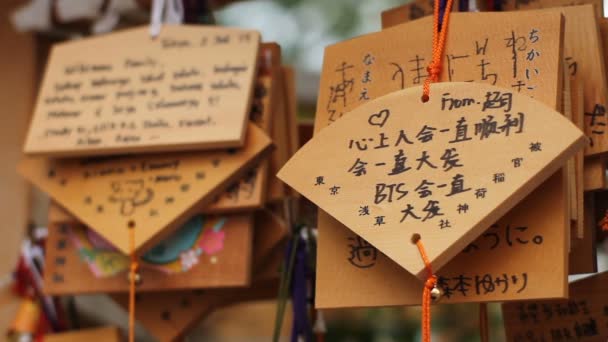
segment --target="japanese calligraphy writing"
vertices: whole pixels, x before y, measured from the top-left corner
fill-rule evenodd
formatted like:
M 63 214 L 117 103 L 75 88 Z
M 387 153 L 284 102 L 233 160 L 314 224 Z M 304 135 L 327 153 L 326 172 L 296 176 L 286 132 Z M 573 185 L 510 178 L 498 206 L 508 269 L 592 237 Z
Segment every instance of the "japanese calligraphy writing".
M 350 255 L 347 260 L 354 266 L 361 268 L 367 268 L 371 267 L 375 265 L 378 254 L 377 249 L 359 236 L 349 237 L 348 239 L 349 241 Z
M 495 292 L 508 293 L 506 292 L 520 293 L 526 289 L 528 281 L 528 273 L 514 274 L 488 274 L 478 275 L 464 275 L 462 274 L 450 277 L 439 276 L 437 286 L 442 289 L 445 296 L 449 299 L 455 296 L 461 296 L 465 297 L 472 294 L 479 295 L 484 295 L 491 294 Z
M 490 210 L 494 210 L 508 201 L 506 196 L 516 191 L 531 191 L 533 187 L 526 184 L 541 172 L 548 172 L 546 161 L 564 157 L 564 144 L 575 144 L 580 149 L 584 139 L 582 133 L 559 113 L 550 111 L 538 116 L 538 103 L 530 98 L 488 85 L 462 83 L 433 83 L 434 96 L 426 103 L 420 100 L 420 88 L 411 88 L 396 92 L 362 105 L 320 133 L 286 164 L 277 176 L 339 220 L 344 220 L 359 235 L 384 253 L 389 254 L 388 248 L 403 255 L 403 263 L 416 263 L 419 259 L 405 257 L 404 249 L 397 250 L 395 245 L 376 245 L 383 234 L 400 234 L 395 238 L 408 240 L 408 234 L 437 232 L 436 237 L 459 239 L 463 231 L 474 226 L 480 230 L 488 227 L 478 220 Z M 539 129 L 547 130 L 548 120 L 571 134 L 570 143 L 565 138 L 568 133 L 556 135 L 557 127 L 548 134 L 539 135 Z M 529 148 L 531 143 L 541 140 L 544 144 L 540 152 L 532 152 Z M 320 176 L 324 177 L 326 186 L 315 185 Z M 461 99 L 473 99 L 464 101 L 472 104 L 464 107 L 458 104 Z M 362 207 L 367 207 L 369 215 L 360 215 Z M 513 167 L 513 159 L 520 161 L 521 167 Z M 536 113 L 532 116 L 526 115 L 531 109 Z M 400 119 L 408 113 L 408 120 Z M 322 159 L 330 163 L 318 163 Z M 554 169 L 560 165 L 553 163 Z
M 448 81 L 462 80 L 457 71 L 465 64 L 478 69 L 478 79 L 463 79 L 467 81 L 483 81 L 494 85 L 498 83 L 507 83 L 518 92 L 533 92 L 537 86 L 533 83 L 542 73 L 542 38 L 541 29 L 534 27 L 524 31 L 511 31 L 503 39 L 502 54 L 510 54 L 512 75 L 500 75 L 506 79 L 501 81 L 499 74 L 495 72 L 491 56 L 499 51 L 490 53 L 489 49 L 499 49 L 497 45 L 488 38 L 475 40 L 470 53 L 462 54 L 446 53 Z M 371 53 L 367 51 L 359 61 L 350 63 L 344 60 L 337 64 L 334 69 L 338 76 L 337 81 L 329 86 L 329 96 L 326 106 L 330 123 L 334 121 L 341 116 L 344 111 L 355 104 L 353 100 L 364 101 L 370 99 L 369 93 L 374 87 L 374 68 L 383 68 L 385 61 L 379 60 Z M 420 85 L 427 76 L 426 67 L 428 63 L 428 57 L 419 53 L 414 53 L 403 61 L 388 61 L 391 70 L 391 81 L 398 90 L 406 87 Z M 447 98 L 442 101 L 442 108 L 448 110 L 474 105 L 473 99 L 467 98 L 459 99 Z M 357 78 L 353 77 L 353 72 L 360 72 L 361 76 Z M 355 91 L 359 95 L 350 95 Z M 352 98 L 352 102 L 348 103 L 348 98 Z
M 452 59 L 452 81 L 473 81 L 494 84 L 507 89 L 512 85 L 511 60 L 504 40 L 512 31 L 525 36 L 534 28 L 538 30 L 543 63 L 538 66 L 543 79 L 534 90 L 522 89 L 522 93 L 530 95 L 551 107 L 557 108 L 560 89 L 557 78 L 561 56 L 562 19 L 558 13 L 540 12 L 452 14 L 445 55 L 469 55 L 470 58 Z M 562 186 L 560 179 L 554 179 L 506 217 L 517 216 L 523 211 L 552 212 L 552 215 L 533 215 L 524 221 L 514 220 L 515 226 L 528 225 L 530 235 L 549 235 L 541 246 L 510 248 L 483 251 L 458 255 L 443 267 L 445 277 L 459 276 L 466 269 L 469 277 L 481 276 L 487 273 L 511 275 L 525 273 L 542 277 L 529 277 L 526 289 L 519 293 L 498 291 L 480 297 L 470 291 L 468 297 L 454 296 L 445 302 L 496 301 L 544 297 L 557 297 L 563 295 L 564 267 L 553 258 L 535 258 L 537 254 L 554 255 L 561 252 L 565 245 L 561 227 L 563 223 L 562 205 L 543 205 L 548 202 L 539 193 L 562 195 L 554 190 Z M 318 227 L 333 233 L 323 235 L 323 243 L 320 247 L 319 281 L 323 283 L 317 294 L 317 304 L 325 308 L 353 306 L 414 305 L 419 304 L 420 283 L 396 266 L 381 252 L 376 263 L 389 265 L 367 269 L 364 273 L 348 262 L 349 248 L 345 243 L 352 230 L 372 229 L 373 220 L 364 220 L 364 224 L 352 223 L 334 212 L 330 214 L 320 212 Z M 326 48 L 315 127 L 315 132 L 320 134 L 329 123 L 325 108 L 328 86 L 336 81 L 334 69 L 342 61 L 350 62 L 356 69 L 352 76 L 360 77 L 365 69 L 360 59 L 368 52 L 377 57 L 373 69 L 373 85 L 366 84 L 372 99 L 423 81 L 432 52 L 430 47 L 432 18 L 423 19 L 336 44 Z M 422 194 L 425 201 L 433 198 L 442 188 L 436 189 L 437 180 L 429 176 L 409 181 L 380 179 L 376 183 L 404 183 L 410 193 L 399 201 L 397 220 L 402 216 L 401 210 L 407 209 L 407 201 Z M 469 212 L 477 210 L 480 204 L 496 196 L 498 189 L 491 184 L 472 184 L 467 172 L 459 172 L 465 176 L 465 187 L 471 187 L 470 198 L 464 199 L 454 196 L 455 202 L 441 204 L 444 211 L 456 210 L 458 204 L 469 204 Z M 444 216 L 425 222 L 440 235 L 462 228 L 462 224 Z M 468 130 L 452 128 L 450 141 L 472 138 L 475 122 L 467 115 L 463 115 Z M 405 132 L 398 148 L 403 148 L 405 153 L 418 142 L 415 136 L 426 121 L 419 126 Z M 418 115 L 416 110 L 391 112 L 393 116 L 405 123 Z M 416 169 L 421 152 L 408 154 L 408 164 L 412 169 L 403 174 L 407 176 Z M 551 143 L 538 137 L 529 140 L 519 151 L 527 149 L 532 142 L 539 142 L 541 149 L 551 148 Z M 354 105 L 344 108 L 347 112 L 364 102 L 357 102 L 358 89 L 363 85 L 356 82 L 351 101 Z M 488 180 L 496 172 L 505 172 L 509 183 L 512 179 L 510 163 L 503 168 L 487 172 Z M 384 27 L 401 24 L 408 16 L 400 14 L 383 23 Z M 446 148 L 435 153 L 427 149 L 430 164 L 441 167 L 438 158 Z M 465 168 L 472 166 L 459 146 L 455 146 L 462 157 L 461 161 Z M 341 199 L 370 198 L 366 195 L 353 193 Z M 348 169 L 356 159 L 354 152 L 341 171 Z M 371 150 L 381 142 L 375 141 L 367 147 L 369 152 L 374 153 L 385 149 Z M 448 81 L 446 56 L 441 81 Z M 362 187 L 366 177 L 349 177 Z M 440 230 L 440 220 L 448 220 L 450 227 Z M 432 90 L 430 96 L 440 98 L 444 92 Z M 391 241 L 409 240 L 409 235 L 402 237 L 390 237 Z M 525 78 L 525 65 L 522 61 L 520 78 Z M 373 231 L 378 234 L 387 230 L 387 225 Z M 471 98 L 470 93 L 460 97 L 452 94 L 452 98 Z M 360 157 L 368 163 L 368 173 L 373 160 Z M 434 171 L 425 163 L 420 170 Z M 310 161 L 306 167 L 320 162 L 318 158 Z M 413 211 L 418 216 L 424 202 Z M 487 141 L 498 143 L 499 135 Z M 492 223 L 487 221 L 479 235 Z M 343 151 L 328 159 L 333 162 Z M 482 68 L 485 68 L 486 80 L 482 80 Z M 380 249 L 382 245 L 365 237 Z M 369 203 L 369 210 L 375 211 L 374 203 Z M 447 117 L 458 113 L 446 110 Z M 483 103 L 484 95 L 475 99 Z M 398 230 L 405 231 L 406 226 L 398 226 Z M 419 255 L 411 255 L 412 259 L 419 260 Z M 373 137 L 365 133 L 360 138 Z M 525 126 L 530 129 L 527 116 Z M 389 49 L 384 42 L 391 42 Z M 443 136 L 436 131 L 436 138 Z M 420 221 L 412 221 L 421 227 Z M 394 154 L 385 158 L 390 161 Z M 527 160 L 532 157 L 522 154 Z M 353 201 L 360 205 L 364 201 Z M 428 125 L 437 128 L 441 125 Z
M 544 239 L 542 235 L 536 234 L 530 231 L 529 227 L 525 226 L 513 226 L 510 224 L 503 226 L 499 226 L 498 224 L 494 224 L 474 242 L 470 244 L 464 249 L 464 253 L 470 253 L 481 250 L 493 250 L 502 247 L 527 246 L 535 246 L 542 245 Z

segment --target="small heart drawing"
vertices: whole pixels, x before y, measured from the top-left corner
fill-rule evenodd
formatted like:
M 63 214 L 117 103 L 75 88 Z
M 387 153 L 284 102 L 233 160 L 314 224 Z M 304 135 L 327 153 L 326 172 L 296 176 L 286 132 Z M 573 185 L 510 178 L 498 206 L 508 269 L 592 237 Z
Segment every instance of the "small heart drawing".
M 384 109 L 379 112 L 371 115 L 368 120 L 369 125 L 378 126 L 382 128 L 388 119 L 390 115 L 390 111 L 388 109 Z

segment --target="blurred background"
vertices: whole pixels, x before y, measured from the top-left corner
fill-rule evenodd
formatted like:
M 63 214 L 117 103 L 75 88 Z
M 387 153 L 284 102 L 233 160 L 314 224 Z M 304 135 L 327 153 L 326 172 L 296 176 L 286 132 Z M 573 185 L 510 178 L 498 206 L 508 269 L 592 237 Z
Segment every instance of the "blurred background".
M 22 235 L 27 227 L 46 225 L 47 197 L 32 189 L 16 174 L 15 167 L 20 155 L 24 135 L 49 46 L 55 42 L 85 36 L 90 32 L 91 18 L 69 22 L 46 22 L 43 14 L 29 22 L 14 23 L 11 17 L 16 9 L 28 4 L 25 0 L 2 0 L 0 4 L 0 43 L 3 47 L 0 57 L 0 101 L 2 108 L 0 131 L 0 147 L 4 165 L 0 170 L 0 211 L 2 219 L 0 246 L 0 321 L 3 329 L 13 317 L 17 302 L 11 297 L 7 284 L 16 261 Z M 302 123 L 311 125 L 315 110 L 317 90 L 325 46 L 359 35 L 380 30 L 380 14 L 383 10 L 410 2 L 395 0 L 259 0 L 236 2 L 218 6 L 214 13 L 217 25 L 235 26 L 259 30 L 264 40 L 277 42 L 281 45 L 284 62 L 295 67 L 297 76 L 298 114 Z M 325 312 L 328 330 L 327 341 L 369 341 L 378 342 L 401 341 L 419 341 L 420 308 L 398 308 L 331 310 Z M 193 330 L 187 341 L 268 341 L 273 331 L 276 304 L 272 301 L 236 305 L 213 313 Z M 433 309 L 433 341 L 479 341 L 478 304 L 464 305 L 444 305 Z M 126 327 L 127 315 L 104 295 L 78 296 L 75 302 L 87 325 L 113 324 Z M 133 0 L 125 0 L 123 5 L 130 11 L 120 12 L 118 27 L 147 23 L 148 13 Z M 499 304 L 489 304 L 490 341 L 504 341 Z M 607 270 L 605 245 L 598 244 L 598 271 Z M 291 317 L 288 310 L 283 330 L 284 340 L 288 340 Z M 142 329 L 138 329 L 141 341 L 154 340 Z M 97 2 L 104 0 L 73 0 L 72 3 Z M 15 25 L 28 32 L 16 32 Z M 51 0 L 33 1 L 43 3 Z

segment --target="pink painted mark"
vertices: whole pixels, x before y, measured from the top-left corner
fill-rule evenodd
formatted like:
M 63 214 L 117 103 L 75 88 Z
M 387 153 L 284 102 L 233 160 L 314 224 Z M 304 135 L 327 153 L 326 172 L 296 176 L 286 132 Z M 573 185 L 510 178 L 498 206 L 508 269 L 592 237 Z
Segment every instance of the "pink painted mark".
M 212 255 L 222 250 L 224 247 L 225 231 L 214 231 L 210 229 L 206 229 L 199 243 L 199 245 L 205 254 Z

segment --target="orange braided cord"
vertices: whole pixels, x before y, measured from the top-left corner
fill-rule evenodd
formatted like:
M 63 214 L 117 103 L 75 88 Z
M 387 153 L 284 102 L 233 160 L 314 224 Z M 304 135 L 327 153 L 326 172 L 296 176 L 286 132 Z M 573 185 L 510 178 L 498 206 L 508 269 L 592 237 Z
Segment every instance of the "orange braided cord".
M 434 7 L 433 36 L 433 49 L 431 62 L 427 68 L 428 75 L 423 85 L 423 101 L 428 101 L 430 94 L 430 84 L 439 81 L 439 76 L 442 69 L 442 58 L 444 51 L 449 23 L 449 19 L 453 2 L 453 0 L 447 0 L 443 21 L 441 27 L 441 31 L 439 31 L 439 25 L 440 15 L 439 11 L 440 3 L 439 5 L 440 0 L 435 0 Z
M 135 300 L 136 278 L 139 265 L 138 264 L 137 259 L 135 255 L 135 227 L 129 227 L 130 253 L 131 261 L 129 273 L 129 331 L 128 342 L 134 342 L 135 338 L 134 334 L 135 332 Z
M 437 277 L 433 273 L 432 266 L 429 260 L 422 242 L 420 238 L 416 243 L 417 247 L 425 265 L 428 275 L 428 277 L 425 283 L 422 300 L 422 342 L 431 342 L 431 292 L 435 287 L 437 283 Z

